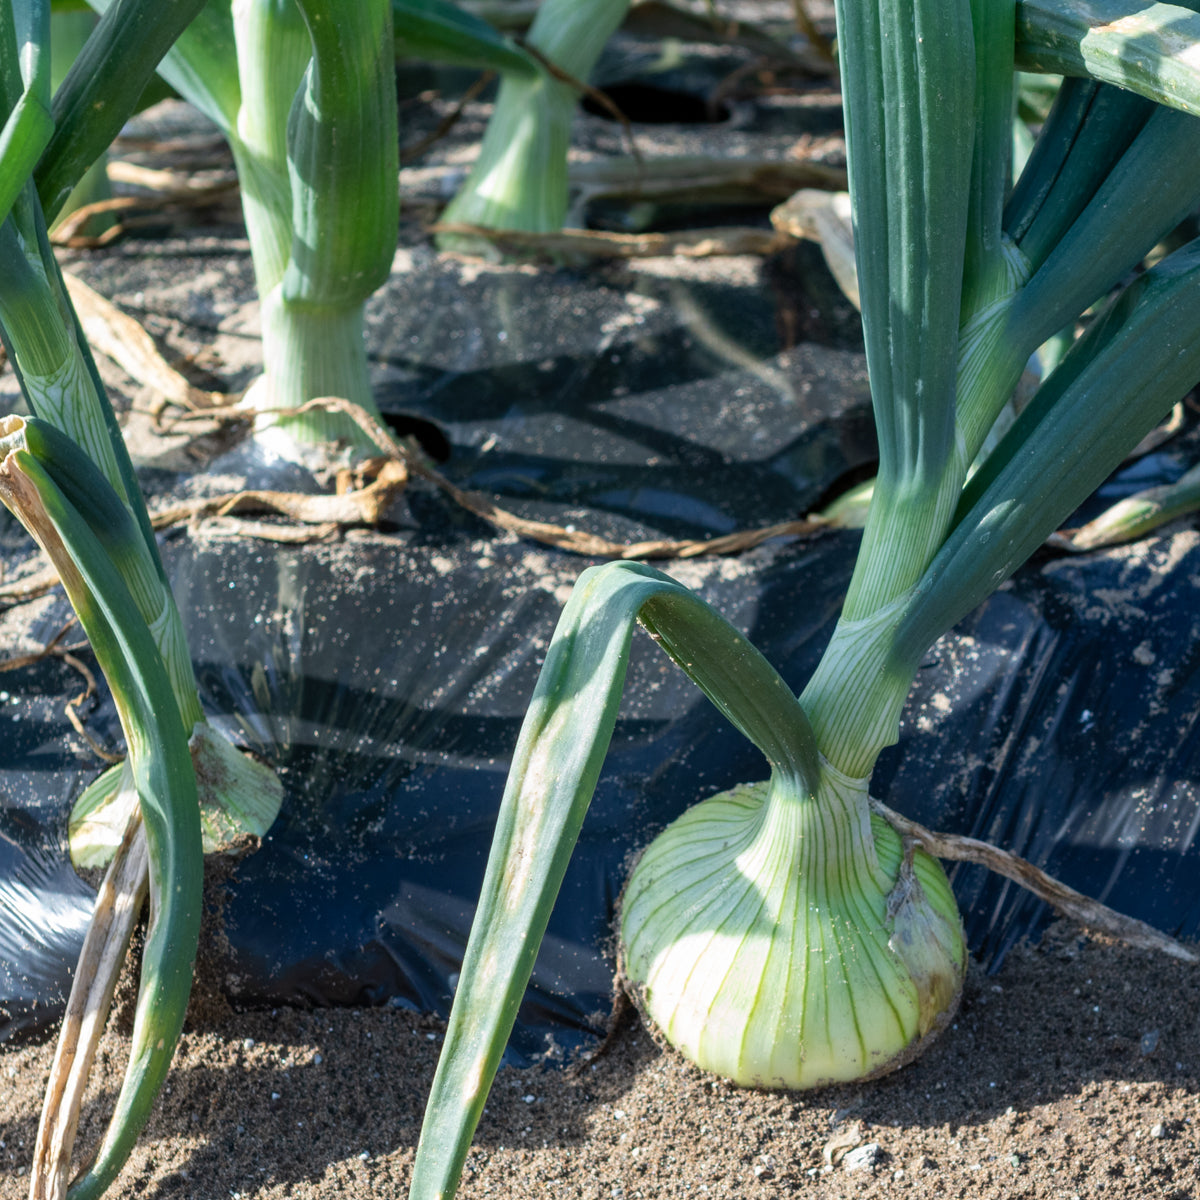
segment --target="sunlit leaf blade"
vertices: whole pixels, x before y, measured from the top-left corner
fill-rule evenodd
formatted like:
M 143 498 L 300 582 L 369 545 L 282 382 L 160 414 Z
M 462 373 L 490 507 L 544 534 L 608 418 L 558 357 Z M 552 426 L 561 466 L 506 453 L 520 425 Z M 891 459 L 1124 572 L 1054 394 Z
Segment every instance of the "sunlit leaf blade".
M 109 145 L 135 109 L 142 94 L 165 53 L 201 9 L 205 0 L 113 0 L 56 94 L 53 106 L 56 129 L 35 176 L 47 219 L 52 220 L 80 178 Z
M 1162 106 L 1154 108 L 1146 122 L 1083 207 L 1058 237 L 1046 246 L 1046 257 L 1013 301 L 1009 338 L 1028 354 L 1103 297 L 1200 203 L 1200 119 Z
M 1069 78 L 1064 80 L 1027 162 L 1005 206 L 1004 231 L 1020 248 L 1033 267 L 1039 266 L 1093 197 L 1154 112 L 1154 105 L 1139 96 L 1087 79 Z
M 27 92 L 17 103 L 0 132 L 0 222 L 5 219 L 46 147 L 50 143 L 54 129 L 54 123 L 49 112 Z
M 1160 3 L 1143 4 L 1132 0 L 1091 0 L 1085 5 L 1072 0 L 1019 0 L 1017 7 L 1017 67 L 1069 76 L 1087 76 L 1125 88 L 1162 104 L 1200 116 L 1200 14 L 1185 6 Z
M 880 447 L 879 486 L 844 609 L 849 620 L 868 615 L 916 580 L 936 548 L 966 464 L 959 462 L 956 416 L 956 362 L 975 132 L 975 49 L 969 0 L 912 6 L 911 0 L 839 0 L 836 10 L 858 277 L 874 412 Z
M 1014 86 L 1012 33 L 1014 0 L 972 0 L 971 8 L 975 45 L 975 146 L 972 160 L 970 200 L 964 263 L 964 317 L 1003 292 L 1006 275 L 1002 237 L 1003 204 L 1012 168 Z
M 53 123 L 49 111 L 48 7 L 44 2 L 27 5 L 22 9 L 23 23 L 19 27 L 11 3 L 0 4 L 0 222 L 5 220 L 53 133 Z
M 64 496 L 54 479 L 67 477 L 80 466 L 81 452 L 67 450 L 55 439 L 39 454 L 30 449 L 23 432 L 39 422 L 6 417 L 0 424 L 0 449 L 7 453 L 0 468 L 0 495 L 50 554 L 111 687 L 122 721 L 149 844 L 153 916 L 146 940 L 129 1063 L 110 1125 L 95 1159 L 69 1192 L 73 1200 L 95 1200 L 118 1174 L 146 1120 L 165 1077 L 182 1025 L 190 991 L 201 909 L 202 859 L 196 785 L 190 754 L 165 669 L 150 632 L 91 524 Z M 125 535 L 136 540 L 140 535 L 130 521 Z M 108 511 L 122 508 L 114 495 Z
M 288 123 L 288 166 L 291 179 L 294 238 L 282 288 L 285 299 L 332 307 L 364 300 L 388 277 L 395 251 L 398 221 L 398 141 L 393 59 L 390 45 L 391 15 L 388 0 L 358 0 L 348 8 L 331 0 L 297 0 L 312 39 L 313 57 Z
M 816 744 L 804 714 L 784 682 L 747 640 L 700 599 L 657 570 L 629 563 L 612 563 L 583 572 L 559 621 L 520 734 L 497 823 L 497 829 L 418 1148 L 410 1190 L 412 1200 L 447 1199 L 454 1194 L 471 1139 L 534 965 L 534 961 L 613 733 L 634 623 L 639 620 L 730 720 L 759 746 L 773 767 L 812 792 L 819 774 Z
M 230 0 L 208 0 L 197 5 L 193 0 L 175 0 L 192 4 L 195 11 L 190 23 L 182 26 L 158 66 L 158 74 L 185 99 L 211 120 L 228 136 L 234 133 L 241 99 L 238 78 Z M 114 5 L 115 0 L 88 0 L 92 8 L 103 15 Z

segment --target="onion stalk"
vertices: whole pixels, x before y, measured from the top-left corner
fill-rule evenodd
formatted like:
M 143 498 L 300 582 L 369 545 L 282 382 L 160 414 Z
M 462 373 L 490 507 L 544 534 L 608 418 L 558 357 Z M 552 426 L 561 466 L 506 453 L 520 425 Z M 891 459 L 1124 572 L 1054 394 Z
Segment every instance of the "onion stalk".
M 123 557 L 126 585 L 153 637 L 168 675 L 181 728 L 199 748 L 205 807 L 218 823 L 228 819 L 239 825 L 245 819 L 244 832 L 260 836 L 274 819 L 282 799 L 282 785 L 270 769 L 229 746 L 224 736 L 210 729 L 200 703 L 181 616 L 173 598 L 133 468 L 114 415 L 71 306 L 48 239 L 40 205 L 31 185 L 21 194 L 12 214 L 0 227 L 0 330 L 31 412 L 65 434 L 93 462 L 100 480 L 119 498 L 139 538 Z M 123 794 L 126 809 L 131 795 L 127 765 L 106 771 L 79 799 L 84 812 L 112 804 Z M 113 849 L 98 855 L 76 846 L 74 852 L 99 866 Z M 87 506 L 87 496 L 78 496 L 79 505 Z
M 193 763 L 164 666 L 141 610 L 125 582 L 140 574 L 141 536 L 128 511 L 82 452 L 52 426 L 11 416 L 0 420 L 0 497 L 50 555 L 111 687 L 129 748 L 131 778 L 145 825 L 152 915 L 145 947 L 129 1063 L 109 1128 L 97 1154 L 70 1191 L 71 1200 L 91 1200 L 102 1193 L 123 1165 L 165 1078 L 182 1025 L 188 999 L 200 921 L 202 866 L 198 801 Z M 69 1118 L 50 1180 L 34 1180 L 49 1195 L 63 1194 L 75 1123 Z M 56 1115 L 48 1108 L 43 1123 Z
M 95 27 L 96 19 L 91 10 L 84 8 L 53 11 L 51 15 L 51 58 L 53 87 L 58 90 Z M 86 171 L 64 201 L 54 228 L 72 212 L 87 205 L 111 199 L 112 193 L 107 174 L 107 152 L 102 152 Z M 115 219 L 111 213 L 94 213 L 79 231 L 86 236 L 99 236 L 114 225 Z
M 398 142 L 394 79 L 394 42 L 391 0 L 212 0 L 198 9 L 185 29 L 175 30 L 158 70 L 168 83 L 218 125 L 234 152 L 262 313 L 264 372 L 245 399 L 250 408 L 288 412 L 315 398 L 338 395 L 376 415 L 364 338 L 364 304 L 392 269 L 398 222 Z M 268 419 L 297 443 L 342 441 L 361 450 L 369 448 L 362 433 L 347 416 L 318 410 Z M 118 9 L 120 0 L 91 0 L 106 15 Z
M 25 4 L 20 29 L 7 0 L 0 4 L 0 111 L 7 134 L 0 149 L 0 334 L 33 417 L 0 419 L 0 495 L 50 556 L 111 687 L 129 750 L 126 761 L 100 781 L 101 791 L 120 793 L 144 830 L 145 855 L 133 851 L 117 877 L 126 888 L 121 921 L 109 920 L 113 888 L 106 882 L 81 956 L 39 1132 L 32 1194 L 52 1200 L 64 1193 L 79 1104 L 94 1045 L 79 1038 L 82 1021 L 89 1039 L 99 1036 L 140 894 L 149 888 L 151 911 L 129 1065 L 108 1130 L 95 1158 L 73 1186 L 79 1200 L 98 1196 L 121 1169 L 166 1075 L 186 1009 L 199 925 L 202 866 L 199 774 L 206 803 L 224 825 L 237 824 L 246 805 L 254 809 L 254 832 L 263 832 L 278 810 L 283 789 L 272 771 L 240 753 L 208 725 L 201 708 L 180 619 L 128 453 L 51 251 L 29 146 L 43 147 L 40 182 L 59 205 L 131 110 L 167 43 L 190 14 L 185 3 L 119 0 L 100 22 L 54 99 L 53 137 L 42 137 L 21 113 L 48 113 L 49 4 Z
M 376 415 L 365 350 L 363 318 L 365 301 L 390 273 L 398 221 L 398 157 L 390 2 L 378 0 L 348 6 L 324 0 L 278 3 L 273 0 L 235 0 L 232 12 L 241 98 L 235 126 L 229 133 L 239 173 L 262 313 L 264 374 L 246 396 L 250 407 L 287 410 L 321 396 L 338 395 Z M 279 418 L 283 428 L 298 440 L 321 442 L 341 438 L 357 443 L 363 435 L 344 414 L 316 411 L 300 416 Z
M 482 226 L 493 229 L 546 233 L 561 230 L 568 204 L 567 161 L 571 126 L 578 99 L 578 86 L 544 71 L 533 75 L 505 70 L 478 157 L 467 178 L 441 216 L 441 223 Z M 585 82 L 608 39 L 623 20 L 629 0 L 543 0 L 528 34 L 525 44 L 569 78 Z M 445 233 L 437 240 L 442 248 L 489 255 L 495 253 L 494 243 L 468 234 Z
M 682 587 L 647 569 L 616 564 L 583 573 L 560 620 L 520 735 L 414 1167 L 412 1198 L 451 1197 L 611 734 L 633 621 L 637 621 L 767 758 L 770 778 L 702 802 L 657 837 L 634 868 L 620 907 L 621 959 L 644 1012 L 697 1065 L 752 1085 L 801 1087 L 873 1075 L 914 1055 L 954 1010 L 965 954 L 946 878 L 868 796 L 877 755 L 897 739 L 903 704 L 930 646 L 1004 581 L 1200 378 L 1200 240 L 1168 256 L 1106 302 L 1106 296 L 1200 198 L 1200 120 L 1092 82 L 1065 85 L 1014 190 L 1011 186 L 1015 4 L 994 0 L 839 0 L 837 12 L 858 282 L 880 451 L 879 475 L 843 612 L 821 660 L 797 698 L 739 635 Z M 1096 303 L 1101 311 L 1001 437 L 991 435 L 1030 353 Z M 1195 43 L 1173 63 L 1195 64 Z

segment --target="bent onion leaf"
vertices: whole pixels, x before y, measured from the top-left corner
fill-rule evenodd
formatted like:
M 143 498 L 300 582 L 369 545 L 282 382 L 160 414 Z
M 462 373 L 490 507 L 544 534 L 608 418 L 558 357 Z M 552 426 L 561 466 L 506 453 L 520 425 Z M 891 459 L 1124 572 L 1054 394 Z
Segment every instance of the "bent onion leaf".
M 190 991 L 201 913 L 202 855 L 196 783 L 187 741 L 163 662 L 148 628 L 93 527 L 55 483 L 55 475 L 69 474 L 86 461 L 81 451 L 61 442 L 31 446 L 25 431 L 38 429 L 38 421 L 11 417 L 0 420 L 0 496 L 45 549 L 57 569 L 113 693 L 122 723 L 149 846 L 152 917 L 146 940 L 129 1063 L 110 1124 L 96 1157 L 68 1194 L 74 1200 L 95 1200 L 118 1174 L 146 1120 L 169 1067 L 182 1025 Z M 131 520 L 122 535 L 137 542 L 141 537 Z M 115 495 L 105 507 L 108 512 L 124 511 Z
M 697 596 L 655 569 L 630 563 L 612 563 L 583 572 L 560 619 L 522 727 L 501 806 L 481 894 L 420 1139 L 410 1190 L 412 1200 L 452 1196 L 521 999 L 614 730 L 634 623 L 639 620 L 720 710 L 764 752 L 776 775 L 804 793 L 816 789 L 820 770 L 816 745 L 804 714 L 786 684 L 746 639 Z

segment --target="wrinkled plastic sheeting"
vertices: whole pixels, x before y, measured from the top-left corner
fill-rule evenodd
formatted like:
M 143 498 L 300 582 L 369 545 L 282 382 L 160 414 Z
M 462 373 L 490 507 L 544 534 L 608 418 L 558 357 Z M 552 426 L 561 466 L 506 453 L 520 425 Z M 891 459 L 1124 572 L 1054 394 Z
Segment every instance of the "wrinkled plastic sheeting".
M 357 533 L 336 546 L 293 547 L 227 536 L 218 524 L 165 545 L 207 709 L 217 722 L 280 769 L 287 793 L 278 822 L 226 885 L 224 988 L 236 1003 L 396 1004 L 445 1012 L 452 996 L 512 748 L 545 649 L 570 586 L 587 561 L 500 535 L 418 487 L 406 495 L 410 530 L 397 537 Z M 835 479 L 869 462 L 871 451 L 861 360 L 843 349 L 777 348 L 761 294 L 714 284 L 647 284 L 642 300 L 564 271 L 522 286 L 520 273 L 485 275 L 479 289 L 464 291 L 442 258 L 392 284 L 403 292 L 382 358 L 410 413 L 440 421 L 452 447 L 446 473 L 528 515 L 624 538 L 706 536 L 806 512 Z M 981 836 L 1017 851 L 1076 887 L 1180 936 L 1200 934 L 1197 833 L 1197 536 L 1187 528 L 1122 550 L 1035 561 L 930 652 L 905 713 L 901 742 L 882 757 L 875 787 L 891 806 L 933 827 Z M 522 1011 L 515 1044 L 527 1054 L 573 1043 L 609 1007 L 611 917 L 630 860 L 655 832 L 697 799 L 765 773 L 761 759 L 647 638 L 637 635 L 614 742 Z M 78 689 L 59 664 L 43 664 L 19 686 L 19 733 L 0 744 L 0 985 L 0 1038 L 55 1019 L 87 917 L 88 897 L 65 863 L 65 814 L 95 763 L 69 734 L 61 703 Z M 666 564 L 749 635 L 797 690 L 807 680 L 832 629 L 857 551 L 857 534 L 769 544 L 733 559 Z M 972 950 L 989 966 L 1046 918 L 1043 905 L 978 869 L 954 870 Z M 119 735 L 110 702 L 88 715 L 92 735 L 111 742 Z M 453 318 L 441 296 L 474 308 Z M 1108 500 L 1132 486 L 1127 476 L 1107 488 Z
M 95 772 L 95 759 L 89 752 L 73 756 L 64 750 L 72 732 L 63 710 L 64 701 L 82 690 L 69 668 L 52 659 L 0 676 L 0 787 L 0 1040 L 40 1029 L 61 1014 L 89 920 L 95 894 L 75 873 L 65 852 L 66 820 L 72 800 Z M 40 631 L 47 639 L 63 624 L 47 621 Z M 69 614 L 64 604 L 60 616 Z
M 184 611 L 194 614 L 190 634 L 206 703 L 237 736 L 280 768 L 287 790 L 283 811 L 258 852 L 243 861 L 227 887 L 225 988 L 236 1003 L 398 1004 L 445 1012 L 451 998 L 512 747 L 548 638 L 580 559 L 488 537 L 403 547 L 372 536 L 334 548 L 290 548 L 219 537 L 174 546 L 170 564 Z M 881 761 L 876 790 L 890 805 L 933 827 L 963 832 L 1007 846 L 1109 904 L 1186 938 L 1199 934 L 1196 721 L 1200 705 L 1200 539 L 1186 530 L 1123 550 L 1043 561 L 1022 573 L 930 652 L 906 712 L 901 740 Z M 567 1046 L 609 1002 L 611 914 L 630 859 L 655 831 L 701 797 L 764 773 L 761 758 L 650 642 L 638 635 L 612 749 L 541 953 L 515 1044 L 527 1054 L 544 1049 L 547 1034 Z M 749 634 L 797 689 L 814 666 L 843 595 L 858 539 L 842 533 L 801 545 L 770 545 L 737 560 L 675 564 L 674 571 Z M 1045 921 L 1044 907 L 1017 888 L 972 867 L 953 873 L 973 952 L 988 964 Z M 36 810 L 52 829 L 62 822 L 48 802 Z
M 934 826 L 968 834 L 1013 850 L 1079 890 L 1181 938 L 1200 937 L 1200 743 L 1195 736 L 1200 704 L 1200 538 L 1190 529 L 1110 551 L 1046 561 L 1021 573 L 933 650 L 909 700 L 902 739 L 883 761 L 876 781 L 892 805 Z M 957 867 L 952 874 L 974 948 L 992 960 L 1020 937 L 1036 931 L 1046 911 L 1029 893 L 979 868 Z
M 364 1004 L 391 1000 L 445 1011 L 467 937 L 511 751 L 554 624 L 582 562 L 578 558 L 487 538 L 443 547 L 405 548 L 369 539 L 333 550 L 271 551 L 238 539 L 200 550 L 176 585 L 184 611 L 205 613 L 204 625 L 190 631 L 206 700 L 217 710 L 246 713 L 238 734 L 280 768 L 288 790 L 284 810 L 259 851 L 240 864 L 223 913 L 232 954 L 226 982 L 233 999 L 248 1003 L 306 1002 Z M 648 640 L 639 636 L 607 765 L 539 958 L 518 1044 L 534 1051 L 548 1028 L 565 1037 L 610 1005 L 611 965 L 603 950 L 628 860 L 656 829 L 701 796 L 762 773 L 762 759 Z M 790 548 L 760 551 L 749 559 L 678 564 L 675 572 L 780 657 L 793 652 L 814 662 L 822 629 L 837 610 L 850 561 L 850 543 L 831 538 L 803 555 Z M 800 586 L 807 592 L 807 617 L 788 617 Z

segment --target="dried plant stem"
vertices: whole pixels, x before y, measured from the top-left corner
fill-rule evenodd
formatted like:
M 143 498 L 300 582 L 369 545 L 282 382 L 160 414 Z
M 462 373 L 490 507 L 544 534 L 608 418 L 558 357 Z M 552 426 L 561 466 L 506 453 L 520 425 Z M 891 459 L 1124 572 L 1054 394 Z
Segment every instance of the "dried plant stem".
M 652 257 L 673 257 L 689 259 L 745 255 L 768 256 L 794 240 L 786 234 L 750 227 L 729 227 L 662 233 L 627 234 L 581 229 L 564 229 L 554 232 L 537 232 L 496 228 L 459 222 L 439 222 L 428 229 L 432 234 L 455 234 L 485 238 L 508 254 L 551 257 L 577 257 L 583 259 L 632 259 Z
M 301 407 L 300 412 L 317 405 L 345 413 L 385 455 L 405 463 L 410 473 L 431 483 L 468 511 L 502 529 L 574 552 L 601 558 L 633 559 L 689 558 L 707 554 L 729 554 L 748 549 L 774 537 L 814 533 L 826 526 L 820 518 L 791 521 L 710 539 L 685 541 L 653 540 L 630 544 L 613 542 L 595 535 L 521 517 L 500 508 L 485 497 L 459 488 L 394 439 L 380 423 L 358 406 L 337 398 L 321 398 Z
M 29 1200 L 62 1200 L 66 1195 L 71 1157 L 87 1081 L 134 928 L 148 889 L 149 864 L 145 832 L 136 806 L 123 840 L 104 876 L 76 971 L 48 1083 L 35 1147 Z
M 964 836 L 931 831 L 873 799 L 871 806 L 909 842 L 942 859 L 974 863 L 1004 876 L 1048 903 L 1064 916 L 1090 929 L 1108 934 L 1135 948 L 1156 950 L 1186 962 L 1200 962 L 1200 955 L 1144 922 L 1121 914 L 1058 881 L 1019 856 L 977 839 Z

